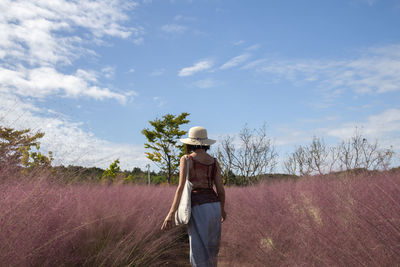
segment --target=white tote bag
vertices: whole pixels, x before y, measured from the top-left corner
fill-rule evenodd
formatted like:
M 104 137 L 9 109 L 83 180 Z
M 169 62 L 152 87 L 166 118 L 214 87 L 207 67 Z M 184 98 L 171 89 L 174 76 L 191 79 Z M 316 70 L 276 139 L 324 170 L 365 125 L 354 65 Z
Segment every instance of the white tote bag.
M 189 160 L 187 156 L 186 158 L 186 169 L 187 167 L 186 179 L 179 205 L 177 210 L 175 213 L 175 224 L 178 225 L 182 224 L 186 224 L 189 222 L 191 214 L 191 198 L 192 184 L 189 180 Z

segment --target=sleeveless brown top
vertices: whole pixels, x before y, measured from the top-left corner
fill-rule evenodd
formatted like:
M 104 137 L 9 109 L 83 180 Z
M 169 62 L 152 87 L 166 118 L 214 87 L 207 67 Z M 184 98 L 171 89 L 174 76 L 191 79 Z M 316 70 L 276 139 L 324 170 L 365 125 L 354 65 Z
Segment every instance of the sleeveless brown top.
M 207 203 L 219 202 L 219 198 L 213 188 L 213 185 L 216 173 L 216 160 L 214 157 L 214 162 L 210 164 L 205 164 L 200 162 L 196 160 L 190 155 L 187 156 L 192 162 L 192 168 L 189 172 L 189 181 L 193 184 L 191 196 L 191 206 L 199 205 Z

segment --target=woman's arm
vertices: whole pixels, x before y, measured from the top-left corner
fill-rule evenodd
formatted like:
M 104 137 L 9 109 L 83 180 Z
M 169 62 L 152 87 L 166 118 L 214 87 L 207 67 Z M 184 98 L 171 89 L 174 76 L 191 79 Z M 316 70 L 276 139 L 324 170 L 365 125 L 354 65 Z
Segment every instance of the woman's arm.
M 178 208 L 182 194 L 186 179 L 187 167 L 186 162 L 186 158 L 187 157 L 183 156 L 180 161 L 180 170 L 178 187 L 175 193 L 174 199 L 169 212 L 164 221 L 161 228 L 163 230 L 167 230 L 173 227 L 174 221 L 174 214 Z
M 224 208 L 225 204 L 225 192 L 222 179 L 221 173 L 221 169 L 217 161 L 216 167 L 215 184 L 219 200 L 220 200 L 221 210 L 222 222 L 225 221 L 226 217 L 226 213 Z

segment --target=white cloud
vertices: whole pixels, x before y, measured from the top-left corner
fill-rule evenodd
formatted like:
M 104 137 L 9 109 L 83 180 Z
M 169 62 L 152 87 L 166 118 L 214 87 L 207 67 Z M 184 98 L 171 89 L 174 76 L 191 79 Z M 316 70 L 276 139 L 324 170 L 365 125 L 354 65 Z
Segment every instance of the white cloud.
M 179 33 L 177 34 L 184 33 L 187 29 L 187 27 L 182 25 L 176 24 L 166 24 L 161 27 L 161 30 L 167 33 Z
M 0 25 L 1 33 L 0 50 L 7 52 L 5 57 L 16 58 L 20 60 L 23 55 L 26 61 L 32 64 L 61 63 L 69 64 L 71 59 L 80 48 L 77 44 L 82 44 L 84 35 L 74 35 L 77 29 L 82 28 L 88 31 L 90 38 L 100 38 L 104 36 L 110 36 L 124 38 L 141 34 L 141 28 L 130 28 L 121 26 L 120 22 L 125 22 L 129 17 L 123 12 L 136 6 L 135 2 L 121 1 L 87 1 L 89 0 L 73 1 L 58 0 L 50 1 L 35 1 L 19 0 L 13 1 L 5 0 L 0 2 Z M 59 33 L 68 33 L 63 36 Z
M 29 69 L 22 67 L 15 70 L 5 69 L 0 67 L 0 91 L 7 92 L 10 94 L 17 94 L 21 96 L 27 96 L 35 98 L 44 98 L 50 95 L 57 95 L 61 92 L 63 92 L 63 96 L 72 97 L 77 98 L 75 97 L 85 96 L 99 100 L 110 99 L 114 99 L 123 104 L 126 103 L 128 97 L 127 94 L 113 92 L 106 88 L 97 86 L 97 76 L 94 72 L 90 72 L 79 69 L 73 74 L 63 74 L 51 67 L 44 67 Z
M 199 80 L 193 83 L 193 86 L 204 89 L 205 88 L 209 88 L 214 87 L 218 85 L 218 82 L 210 78 L 205 79 Z
M 252 61 L 246 64 L 242 67 L 240 68 L 243 69 L 253 69 L 257 67 L 258 67 L 264 63 L 265 63 L 269 61 L 266 59 L 258 59 L 253 61 Z
M 185 16 L 180 14 L 178 16 L 177 14 L 174 18 L 175 21 L 180 21 L 184 20 L 185 21 L 194 21 L 198 20 L 194 17 Z
M 279 134 L 275 139 L 274 137 L 274 143 L 276 146 L 299 145 L 311 141 L 313 135 L 317 135 L 319 134 L 314 131 L 314 132 L 295 129 L 291 126 L 287 127 L 288 126 L 281 126 L 276 129 Z
M 133 38 L 132 41 L 135 45 L 142 45 L 144 42 L 144 38 L 142 37 L 136 37 L 138 38 Z
M 101 70 L 105 78 L 109 79 L 114 77 L 115 73 L 115 67 L 108 66 L 101 69 Z
M 125 12 L 137 6 L 135 2 L 121 0 L 111 1 L 102 0 L 96 1 L 83 0 L 77 1 L 56 0 L 52 1 L 33 1 L 21 0 L 11 1 L 5 0 L 0 2 L 0 90 L 27 96 L 42 98 L 63 92 L 63 96 L 72 97 L 84 96 L 99 99 L 115 99 L 122 103 L 126 102 L 127 98 L 125 94 L 114 92 L 98 84 L 96 71 L 79 69 L 68 73 L 61 71 L 60 66 L 71 65 L 73 61 L 83 55 L 94 55 L 93 51 L 84 46 L 91 42 L 101 43 L 101 38 L 105 36 L 124 38 L 139 38 L 143 31 L 140 27 L 135 28 L 122 26 L 122 23 L 129 19 Z M 102 70 L 106 78 L 113 77 L 113 68 L 108 67 Z
M 144 32 L 142 28 L 127 27 L 123 25 L 129 18 L 126 12 L 137 6 L 136 2 L 121 0 L 110 1 L 104 0 L 92 1 L 88 0 L 72 1 L 63 0 L 41 1 L 17 0 L 2 0 L 0 4 L 0 123 L 5 126 L 21 129 L 30 128 L 34 131 L 40 130 L 46 133 L 40 144 L 44 150 L 54 152 L 55 164 L 76 164 L 86 166 L 106 167 L 116 158 L 120 158 L 122 167 L 142 166 L 145 162 L 143 147 L 114 143 L 98 138 L 92 133 L 83 129 L 81 122 L 73 122 L 62 114 L 40 107 L 37 100 L 52 96 L 52 101 L 58 101 L 60 97 L 85 97 L 98 100 L 114 99 L 123 104 L 130 98 L 136 95 L 135 91 L 116 92 L 100 84 L 99 76 L 112 77 L 115 70 L 110 67 L 98 70 L 83 69 L 72 65 L 75 60 L 82 56 L 90 57 L 97 54 L 87 47 L 93 43 L 99 45 L 103 44 L 103 37 L 116 37 L 138 42 Z
M 328 135 L 344 139 L 352 136 L 354 132 L 355 126 L 361 126 L 362 133 L 369 137 L 378 139 L 382 142 L 386 143 L 389 145 L 395 145 L 400 148 L 400 137 L 399 133 L 400 127 L 400 109 L 388 109 L 379 114 L 369 116 L 365 122 L 359 122 L 347 123 L 339 127 L 332 129 L 326 131 Z
M 251 51 L 257 50 L 262 46 L 258 44 L 254 44 L 256 45 L 252 45 L 246 48 L 246 50 Z
M 136 71 L 134 70 L 136 69 L 132 68 L 128 70 L 128 73 L 134 73 Z
M 162 97 L 156 96 L 154 98 L 153 96 L 153 101 L 156 103 L 157 107 L 161 107 L 165 105 L 166 103 L 166 102 Z
M 178 76 L 182 77 L 189 76 L 190 76 L 198 72 L 200 72 L 209 69 L 213 66 L 213 62 L 209 60 L 202 60 L 193 65 L 194 66 L 184 68 L 180 70 Z
M 160 76 L 164 74 L 165 73 L 165 69 L 163 68 L 161 69 L 157 69 L 151 72 L 150 75 L 151 76 Z
M 324 116 L 326 117 L 316 118 L 307 118 L 299 119 L 298 122 L 303 123 L 320 123 L 330 121 L 335 121 L 339 119 L 337 116 Z
M 331 60 L 290 60 L 268 59 L 261 59 L 251 62 L 243 67 L 245 69 L 254 69 L 259 72 L 268 73 L 284 79 L 292 80 L 294 82 L 314 82 L 319 84 L 324 90 L 328 90 L 332 93 L 339 95 L 346 90 L 352 90 L 358 94 L 375 93 L 384 93 L 400 90 L 400 45 L 392 45 L 383 47 L 367 49 L 353 59 Z
M 346 139 L 354 135 L 355 127 L 358 127 L 362 135 L 373 143 L 376 139 L 382 148 L 392 148 L 395 153 L 392 163 L 396 166 L 400 166 L 400 137 L 399 133 L 400 125 L 400 109 L 388 109 L 378 114 L 369 116 L 364 122 L 350 122 L 334 128 L 326 129 L 326 135 L 336 137 L 340 139 Z
M 276 139 L 276 144 L 279 146 L 292 145 L 298 145 L 310 142 L 314 135 L 325 138 L 330 137 L 337 138 L 338 141 L 347 139 L 352 137 L 357 126 L 360 129 L 362 134 L 367 138 L 373 140 L 377 140 L 382 146 L 387 148 L 391 146 L 396 150 L 396 153 L 400 153 L 400 137 L 399 133 L 400 125 L 400 109 L 387 109 L 378 114 L 371 115 L 364 120 L 360 121 L 353 121 L 327 127 L 308 130 L 295 130 L 292 126 L 286 127 L 281 127 L 277 129 L 280 134 Z M 330 124 L 334 124 L 332 120 Z
M 241 64 L 246 61 L 250 58 L 250 54 L 243 54 L 238 56 L 237 56 L 231 59 L 225 63 L 219 68 L 223 70 L 226 69 L 227 69 L 238 66 L 240 64 Z
M 239 46 L 245 43 L 245 41 L 244 40 L 241 40 L 234 42 L 233 45 L 238 46 Z
M 84 130 L 81 123 L 73 122 L 64 115 L 48 110 L 38 109 L 32 102 L 0 92 L 0 123 L 4 126 L 20 129 L 30 128 L 33 132 L 40 131 L 44 132 L 45 136 L 41 140 L 41 151 L 53 151 L 55 160 L 54 164 L 90 166 L 96 166 L 104 168 L 117 158 L 120 158 L 122 169 L 131 169 L 136 166 L 143 167 L 146 163 L 145 155 L 143 146 L 119 143 L 115 143 L 96 137 L 92 132 Z

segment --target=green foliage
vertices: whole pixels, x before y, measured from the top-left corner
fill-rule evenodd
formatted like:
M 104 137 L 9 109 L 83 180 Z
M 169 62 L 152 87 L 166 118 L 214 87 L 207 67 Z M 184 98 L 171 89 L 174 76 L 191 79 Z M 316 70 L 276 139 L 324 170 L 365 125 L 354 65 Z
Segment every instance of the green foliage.
M 44 167 L 51 167 L 51 163 L 53 160 L 53 155 L 51 151 L 49 151 L 49 156 L 44 155 L 39 151 L 40 147 L 39 145 L 35 145 L 36 151 L 32 151 L 24 150 L 23 155 L 21 161 L 22 165 L 29 169 L 31 169 L 39 167 L 43 168 Z
M 124 184 L 128 183 L 132 183 L 135 182 L 136 179 L 135 178 L 133 175 L 130 174 L 124 178 L 123 181 Z
M 154 175 L 156 176 L 152 176 L 150 177 L 151 183 L 152 184 L 158 185 L 164 183 L 165 181 L 165 176 L 161 175 Z
M 120 168 L 119 163 L 120 163 L 119 159 L 117 159 L 112 163 L 110 164 L 109 168 L 108 168 L 104 171 L 102 175 L 102 179 L 106 181 L 113 182 L 115 181 L 117 174 L 121 171 Z
M 239 178 L 241 177 L 237 177 L 232 171 L 233 170 L 227 170 L 223 172 L 222 175 L 224 185 L 236 185 L 240 184 L 241 180 L 243 180 Z
M 56 166 L 52 167 L 54 174 L 55 178 L 56 177 L 60 180 L 67 183 L 74 182 L 92 182 L 96 183 L 100 181 L 104 172 L 104 169 L 99 168 L 95 167 L 90 167 L 74 166 L 70 165 L 66 167 L 61 165 L 62 166 Z
M 0 151 L 2 160 L 8 159 L 6 160 L 20 161 L 25 151 L 29 151 L 32 146 L 40 145 L 37 140 L 43 137 L 44 133 L 39 132 L 33 135 L 30 133 L 30 129 L 19 130 L 15 130 L 11 128 L 7 128 L 0 126 Z
M 134 167 L 132 171 L 132 174 L 137 174 L 142 173 L 142 170 L 138 167 Z
M 176 172 L 179 166 L 180 157 L 183 155 L 183 146 L 177 144 L 179 138 L 188 133 L 179 127 L 190 122 L 185 118 L 190 114 L 184 112 L 177 116 L 171 114 L 167 114 L 162 117 L 162 119 L 157 119 L 149 122 L 153 129 L 144 128 L 141 133 L 146 137 L 148 142 L 145 144 L 145 148 L 151 150 L 150 152 L 146 152 L 146 157 L 156 163 L 162 171 L 166 172 L 168 183 L 171 183 L 171 178 Z
M 4 163 L 5 162 L 17 164 L 21 164 L 25 167 L 30 169 L 36 167 L 50 167 L 53 157 L 51 150 L 48 156 L 44 155 L 39 151 L 40 147 L 40 144 L 38 140 L 44 136 L 44 133 L 40 132 L 33 134 L 30 129 L 18 130 L 13 129 L 0 126 L 0 161 Z M 30 151 L 33 147 L 36 151 Z

